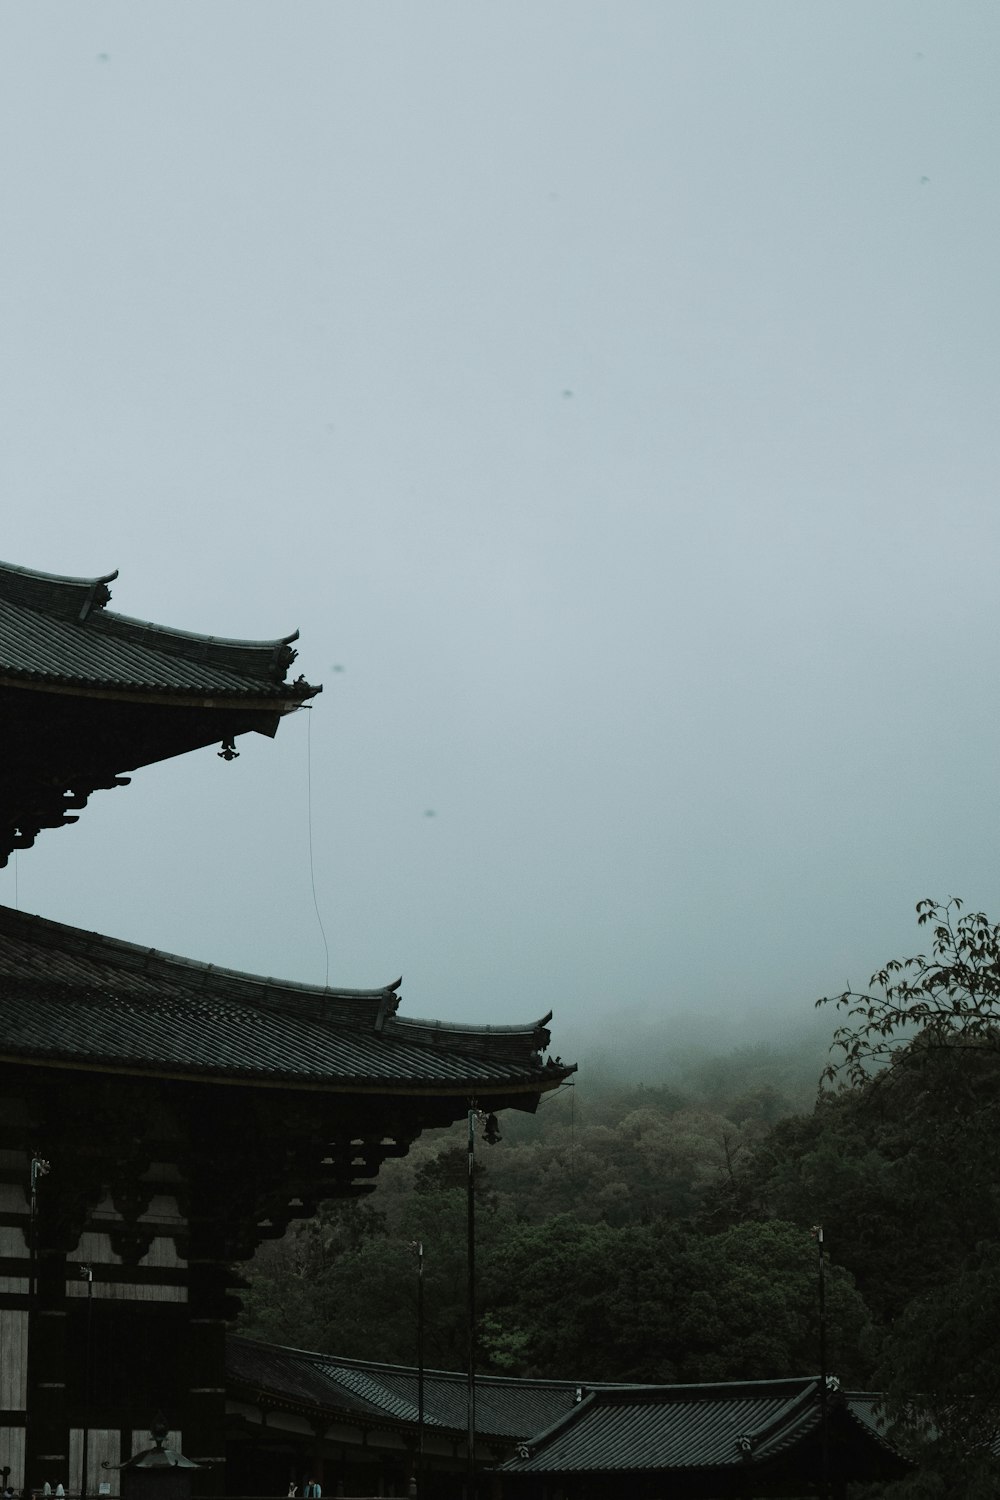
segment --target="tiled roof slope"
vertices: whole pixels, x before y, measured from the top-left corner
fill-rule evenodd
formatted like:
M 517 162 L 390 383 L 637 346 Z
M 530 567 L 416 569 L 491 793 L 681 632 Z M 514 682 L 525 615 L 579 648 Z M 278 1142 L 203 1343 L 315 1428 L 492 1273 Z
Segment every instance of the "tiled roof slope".
M 285 675 L 296 655 L 291 646 L 298 632 L 276 641 L 254 642 L 213 638 L 140 621 L 106 610 L 115 573 L 94 579 L 65 578 L 0 563 L 0 678 L 9 683 L 144 695 L 304 701 L 321 690 L 302 681 L 285 684 Z
M 545 1018 L 525 1027 L 461 1027 L 395 1019 L 398 983 L 374 990 L 336 990 L 240 973 L 141 947 L 0 907 L 0 1058 L 182 1077 L 217 1076 L 230 1080 L 322 1088 L 336 1092 L 426 1089 L 441 1094 L 476 1092 L 485 1102 L 491 1092 L 539 1095 L 574 1070 L 541 1060 L 549 1039 Z
M 326 1355 L 274 1346 L 229 1335 L 226 1348 L 226 1372 L 228 1389 L 286 1405 L 320 1408 L 324 1413 L 361 1411 L 380 1418 L 387 1424 L 415 1424 L 418 1419 L 416 1368 L 341 1359 Z M 557 1421 L 573 1408 L 578 1387 L 572 1382 L 523 1380 L 509 1377 L 476 1376 L 476 1431 L 483 1436 L 518 1440 Z M 426 1425 L 457 1433 L 465 1433 L 467 1417 L 467 1374 L 426 1369 L 424 1376 L 424 1408 Z
M 731 1470 L 772 1461 L 818 1431 L 820 1422 L 820 1389 L 817 1377 L 799 1379 L 692 1386 L 588 1389 L 584 1399 L 570 1413 L 529 1441 L 526 1455 L 513 1458 L 503 1466 L 505 1472 L 523 1474 L 626 1473 L 700 1469 Z M 875 1443 L 888 1457 L 893 1451 L 878 1433 L 875 1395 L 838 1393 L 831 1401 L 831 1417 L 863 1443 Z
M 518 1444 L 518 1454 L 499 1466 L 504 1475 L 536 1476 L 602 1474 L 619 1481 L 674 1474 L 713 1473 L 726 1494 L 738 1492 L 740 1470 L 784 1464 L 802 1470 L 815 1460 L 820 1417 L 818 1378 L 689 1386 L 625 1386 L 476 1375 L 476 1431 L 479 1436 Z M 415 1426 L 417 1419 L 417 1369 L 355 1360 L 275 1346 L 229 1334 L 226 1347 L 226 1387 L 231 1397 L 329 1418 L 359 1416 L 373 1424 Z M 871 1476 L 902 1472 L 903 1461 L 880 1433 L 878 1396 L 837 1392 L 830 1400 L 831 1429 L 841 1469 Z M 424 1375 L 425 1424 L 464 1437 L 467 1417 L 467 1374 L 429 1370 Z

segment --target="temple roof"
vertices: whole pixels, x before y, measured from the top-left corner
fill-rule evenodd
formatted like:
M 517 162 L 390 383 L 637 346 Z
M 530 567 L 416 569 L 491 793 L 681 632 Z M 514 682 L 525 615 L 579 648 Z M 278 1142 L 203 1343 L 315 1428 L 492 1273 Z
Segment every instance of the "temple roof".
M 503 1464 L 503 1472 L 523 1475 L 600 1473 L 617 1475 L 702 1470 L 738 1472 L 748 1466 L 768 1465 L 805 1443 L 814 1444 L 822 1421 L 819 1377 L 803 1377 L 795 1379 L 681 1386 L 589 1387 L 582 1390 L 582 1400 L 548 1429 L 535 1435 L 518 1456 Z M 899 1457 L 879 1432 L 880 1398 L 872 1393 L 835 1393 L 829 1397 L 830 1421 L 836 1426 L 842 1462 L 847 1445 L 893 1464 Z
M 526 1103 L 558 1084 L 574 1069 L 541 1057 L 549 1041 L 548 1016 L 524 1026 L 474 1027 L 396 1017 L 399 981 L 370 991 L 319 987 L 247 974 L 141 947 L 0 907 L 0 1059 L 84 1070 L 323 1090 L 335 1093 L 421 1093 L 497 1098 L 524 1095 Z
M 284 677 L 296 654 L 290 647 L 298 632 L 273 641 L 243 641 L 201 635 L 146 622 L 108 611 L 109 584 L 117 578 L 117 571 L 92 580 L 62 577 L 0 563 L 0 681 L 85 692 L 94 690 L 137 697 L 204 697 L 266 700 L 271 707 L 283 703 L 294 706 L 320 690 L 301 681 L 286 685 Z
M 671 1493 L 692 1493 L 691 1480 L 713 1478 L 710 1493 L 742 1493 L 739 1476 L 748 1469 L 771 1476 L 808 1473 L 819 1465 L 820 1385 L 818 1377 L 699 1385 L 630 1385 L 476 1375 L 476 1434 L 518 1449 L 499 1469 L 506 1476 L 560 1476 L 567 1484 L 574 1475 L 618 1476 L 642 1494 L 662 1493 L 663 1476 L 671 1476 Z M 363 1428 L 401 1426 L 412 1431 L 418 1421 L 418 1370 L 287 1348 L 229 1335 L 226 1344 L 226 1382 L 230 1399 L 250 1402 L 265 1414 L 269 1407 L 303 1412 L 313 1420 L 355 1422 Z M 882 1434 L 880 1396 L 871 1393 L 831 1391 L 828 1409 L 838 1474 L 872 1478 L 902 1473 L 904 1462 Z M 424 1419 L 427 1427 L 465 1436 L 467 1416 L 467 1372 L 424 1370 Z
M 107 610 L 114 573 L 91 579 L 61 577 L 0 563 L 0 711 L 8 731 L 0 825 L 0 865 L 14 849 L 30 847 L 40 829 L 72 822 L 94 790 L 127 784 L 127 771 L 211 744 L 221 745 L 224 760 L 235 757 L 234 738 L 251 730 L 273 736 L 281 717 L 321 691 L 300 677 L 290 684 L 284 680 L 294 657 L 295 633 L 274 641 L 251 642 L 199 635 L 134 619 Z
M 416 1368 L 353 1360 L 277 1346 L 229 1334 L 226 1345 L 226 1384 L 232 1394 L 245 1394 L 272 1405 L 331 1416 L 336 1413 L 357 1414 L 373 1425 L 415 1424 L 418 1419 L 418 1373 Z M 572 1410 L 579 1387 L 575 1382 L 478 1375 L 476 1379 L 476 1429 L 479 1435 L 517 1440 L 549 1426 Z M 424 1419 L 427 1426 L 464 1435 L 467 1423 L 467 1373 L 424 1370 Z

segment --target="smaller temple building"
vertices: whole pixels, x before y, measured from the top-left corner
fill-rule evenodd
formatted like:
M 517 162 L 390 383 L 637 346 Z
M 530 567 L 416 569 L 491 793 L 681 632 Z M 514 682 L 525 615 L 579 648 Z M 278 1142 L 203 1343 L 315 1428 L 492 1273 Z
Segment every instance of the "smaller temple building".
M 280 1347 L 230 1335 L 226 1347 L 227 1427 L 227 1476 L 230 1493 L 251 1496 L 280 1496 L 295 1482 L 301 1494 L 309 1476 L 320 1480 L 325 1496 L 406 1496 L 419 1470 L 419 1448 L 423 1449 L 424 1493 L 438 1500 L 460 1500 L 466 1475 L 467 1373 L 426 1370 L 423 1377 L 423 1429 L 421 1442 L 418 1369 L 354 1360 Z M 571 1382 L 476 1376 L 476 1468 L 493 1471 L 531 1433 L 549 1426 L 572 1410 L 578 1388 Z M 489 1481 L 479 1487 L 484 1499 L 490 1492 Z
M 680 1386 L 597 1385 L 480 1375 L 476 1379 L 476 1463 L 479 1495 L 490 1500 L 603 1500 L 618 1495 L 645 1500 L 737 1500 L 822 1493 L 824 1410 L 818 1378 Z M 464 1372 L 425 1371 L 423 1435 L 419 1438 L 418 1370 L 278 1347 L 230 1335 L 226 1355 L 228 1469 L 231 1493 L 274 1497 L 311 1477 L 321 1480 L 325 1496 L 407 1496 L 423 1450 L 424 1494 L 439 1500 L 461 1500 L 466 1470 L 467 1377 Z M 877 1395 L 831 1390 L 826 1407 L 826 1460 L 831 1500 L 844 1494 L 847 1483 L 899 1477 L 909 1468 L 883 1435 Z
M 499 1470 L 504 1500 L 593 1500 L 597 1496 L 626 1495 L 633 1500 L 747 1500 L 751 1497 L 827 1496 L 831 1500 L 844 1500 L 850 1484 L 901 1478 L 911 1467 L 884 1437 L 878 1395 L 828 1389 L 825 1402 L 819 1377 L 685 1386 L 583 1388 L 572 1411 L 521 1444 Z

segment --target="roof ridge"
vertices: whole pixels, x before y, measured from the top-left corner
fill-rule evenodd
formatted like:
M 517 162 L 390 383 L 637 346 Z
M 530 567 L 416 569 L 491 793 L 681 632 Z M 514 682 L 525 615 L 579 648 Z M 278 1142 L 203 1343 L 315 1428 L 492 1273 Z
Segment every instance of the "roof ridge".
M 788 1444 L 790 1423 L 810 1415 L 814 1421 L 809 1425 L 814 1425 L 820 1421 L 820 1413 L 814 1399 L 819 1393 L 820 1381 L 813 1376 L 798 1393 L 792 1394 L 784 1404 L 756 1427 L 746 1426 L 746 1434 L 755 1451 L 780 1442 Z
M 385 1018 L 382 1026 L 385 1031 L 406 1040 L 411 1045 L 436 1049 L 455 1047 L 472 1049 L 485 1055 L 505 1055 L 520 1056 L 526 1045 L 540 1059 L 550 1046 L 548 1023 L 552 1014 L 550 1010 L 541 1020 L 514 1025 L 496 1026 L 465 1023 L 448 1023 L 398 1015 L 391 1011 Z M 552 1066 L 561 1066 L 561 1059 L 550 1061 Z M 572 1066 L 567 1072 L 577 1071 Z
M 597 1389 L 613 1399 L 626 1400 L 633 1393 L 655 1394 L 665 1399 L 697 1399 L 716 1394 L 734 1396 L 740 1393 L 755 1394 L 763 1393 L 777 1396 L 780 1390 L 788 1391 L 788 1400 L 797 1400 L 817 1384 L 818 1378 L 814 1376 L 779 1377 L 767 1380 L 747 1380 L 720 1382 L 656 1383 L 637 1383 L 604 1385 L 587 1382 L 587 1389 Z
M 116 611 L 101 609 L 100 618 L 104 621 L 134 627 L 142 631 L 190 642 L 226 648 L 239 648 L 243 650 L 269 650 L 288 645 L 300 638 L 298 628 L 286 635 L 271 639 L 252 639 L 222 636 L 184 629 L 146 620 Z
M 375 988 L 354 988 L 316 985 L 222 966 L 77 927 L 0 904 L 0 934 L 79 958 L 101 961 L 150 977 L 158 975 L 184 983 L 191 989 L 215 987 L 216 997 L 262 1008 L 291 1013 L 304 1004 L 329 1019 L 384 1035 L 397 1030 L 395 1013 L 403 978 Z M 504 1056 L 503 1039 L 519 1037 L 531 1042 L 535 1054 L 547 1043 L 548 1033 L 535 1022 L 500 1031 L 485 1025 L 453 1033 L 467 1045 L 464 1050 L 495 1057 Z M 429 1038 L 438 1023 L 424 1023 L 422 1035 L 412 1036 L 421 1026 L 398 1028 L 409 1045 L 435 1051 Z M 324 1002 L 361 1002 L 353 1016 L 325 1011 Z M 514 1048 L 510 1055 L 520 1060 L 522 1049 Z M 576 1067 L 561 1065 L 569 1073 Z
M 464 1023 L 443 1021 L 434 1019 L 399 1016 L 392 1018 L 399 1028 L 427 1030 L 451 1033 L 461 1036 L 476 1035 L 485 1032 L 495 1036 L 512 1035 L 519 1035 L 545 1027 L 552 1018 L 553 1014 L 551 1008 L 545 1015 L 534 1021 L 522 1024 L 512 1024 L 479 1026 L 474 1023 Z
M 118 568 L 107 574 L 91 577 L 81 577 L 73 575 L 65 575 L 34 569 L 0 560 L 0 573 L 11 573 L 29 580 L 35 580 L 46 583 L 56 583 L 90 587 L 102 583 L 106 584 L 115 580 L 119 575 Z
M 530 1451 L 541 1447 L 564 1430 L 573 1425 L 580 1419 L 581 1415 L 596 1404 L 598 1389 L 580 1385 L 580 1398 L 569 1410 L 558 1417 L 547 1427 L 529 1437 L 519 1450 L 518 1456 L 529 1456 Z
M 264 990 L 285 991 L 321 999 L 343 997 L 383 1002 L 388 995 L 395 995 L 402 980 L 378 988 L 359 989 L 313 985 L 303 981 L 285 980 L 218 965 L 62 923 L 49 918 L 0 905 L 0 934 L 34 936 L 39 932 L 64 940 L 60 945 L 81 956 L 119 956 L 147 972 L 152 968 L 175 968 L 187 974 L 198 974 L 223 980 L 236 980 Z
M 597 1397 L 626 1400 L 637 1395 L 669 1398 L 694 1392 L 705 1398 L 719 1392 L 744 1392 L 749 1395 L 774 1395 L 782 1387 L 789 1389 L 789 1400 L 755 1432 L 755 1436 L 782 1422 L 791 1408 L 815 1392 L 819 1382 L 816 1376 L 781 1377 L 762 1380 L 674 1383 L 652 1382 L 614 1382 L 517 1376 L 477 1372 L 477 1384 L 519 1388 L 544 1388 L 558 1391 L 575 1389 L 581 1395 L 570 1416 Z M 364 1372 L 396 1374 L 416 1378 L 419 1372 L 418 1366 L 368 1360 L 277 1344 L 228 1330 L 225 1342 L 248 1346 L 281 1356 L 286 1356 L 333 1368 L 339 1367 Z M 862 1390 L 842 1390 L 837 1393 L 844 1403 L 863 1400 L 885 1401 L 885 1392 Z M 444 1377 L 460 1382 L 468 1381 L 467 1371 L 424 1368 L 424 1377 Z M 535 1441 L 540 1441 L 543 1434 L 538 1433 Z
M 388 1372 L 417 1377 L 418 1366 L 393 1364 L 388 1362 L 367 1361 L 277 1344 L 227 1331 L 226 1340 L 248 1344 L 271 1352 L 307 1359 L 316 1363 L 366 1371 Z M 477 1372 L 476 1383 L 511 1386 L 516 1388 L 541 1387 L 557 1390 L 579 1389 L 582 1383 L 578 1380 L 536 1379 L 506 1375 L 499 1375 Z M 423 1376 L 444 1376 L 463 1382 L 468 1380 L 467 1372 L 425 1368 Z M 593 1386 L 587 1384 L 587 1389 L 603 1389 L 601 1385 Z
M 112 597 L 108 585 L 119 576 L 117 570 L 93 579 L 51 574 L 0 562 L 0 601 L 29 610 L 46 621 L 59 621 L 75 630 L 86 630 L 86 636 L 76 636 L 76 640 L 103 636 L 165 655 L 169 660 L 190 660 L 222 666 L 259 682 L 283 685 L 296 653 L 291 644 L 300 637 L 298 630 L 279 637 L 257 640 L 197 632 L 142 619 L 105 608 Z M 319 691 L 300 678 L 295 685 L 304 698 Z

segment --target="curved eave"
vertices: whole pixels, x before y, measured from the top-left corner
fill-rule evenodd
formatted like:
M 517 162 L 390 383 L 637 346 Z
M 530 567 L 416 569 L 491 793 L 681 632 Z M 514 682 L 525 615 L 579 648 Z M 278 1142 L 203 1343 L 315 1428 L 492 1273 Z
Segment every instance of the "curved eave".
M 140 973 L 155 982 L 158 975 L 206 990 L 222 990 L 227 996 L 247 1003 L 296 1008 L 304 1001 L 332 1020 L 338 1001 L 370 1003 L 363 1022 L 366 1030 L 377 1030 L 382 1017 L 386 1033 L 398 1033 L 411 1041 L 453 1046 L 457 1050 L 477 1042 L 522 1040 L 527 1050 L 552 1018 L 551 1010 L 536 1023 L 484 1027 L 468 1023 L 449 1023 L 402 1017 L 396 1012 L 402 976 L 385 985 L 369 988 L 330 987 L 263 975 L 219 965 L 63 924 L 44 917 L 0 906 L 0 934 L 31 943 L 39 951 L 86 959 Z M 530 1057 L 514 1050 L 506 1054 L 528 1066 Z
M 490 1027 L 399 1022 L 395 1017 L 401 979 L 374 989 L 335 988 L 261 976 L 213 965 L 0 907 L 0 987 L 6 1022 L 0 1030 L 0 1056 L 23 1064 L 97 1074 L 167 1078 L 235 1087 L 289 1090 L 334 1095 L 394 1094 L 403 1097 L 475 1099 L 501 1109 L 505 1098 L 526 1104 L 562 1084 L 575 1068 L 541 1057 L 549 1035 L 535 1026 Z
M 210 1068 L 163 1066 L 141 1060 L 82 1059 L 53 1052 L 43 1055 L 4 1050 L 0 1045 L 0 1065 L 14 1065 L 96 1075 L 158 1079 L 239 1088 L 278 1090 L 335 1096 L 364 1097 L 368 1096 L 419 1099 L 443 1098 L 483 1102 L 536 1097 L 555 1089 L 577 1070 L 575 1065 L 546 1068 L 535 1077 L 485 1080 L 474 1075 L 462 1080 L 412 1079 L 305 1078 L 292 1074 L 232 1073 Z
M 102 605 L 96 605 L 95 615 L 112 628 L 123 625 L 129 633 L 149 634 L 164 642 L 175 641 L 200 647 L 242 650 L 259 654 L 269 654 L 290 645 L 300 637 L 298 629 L 276 639 L 253 639 L 210 635 L 161 624 L 107 609 Z M 6 573 L 30 587 L 34 584 L 63 586 L 68 593 L 92 596 L 119 578 L 119 569 L 94 577 L 83 577 L 51 573 L 6 562 L 0 562 L 0 581 Z M 26 606 L 44 612 L 43 601 L 39 600 Z
M 118 576 L 116 571 L 93 579 L 43 573 L 0 562 L 0 602 L 9 613 L 6 629 L 11 639 L 26 642 L 27 660 L 15 653 L 7 659 L 7 674 L 76 686 L 83 682 L 104 689 L 157 691 L 162 683 L 171 684 L 171 670 L 186 662 L 219 675 L 218 697 L 247 690 L 255 697 L 281 697 L 286 690 L 299 698 L 312 695 L 307 684 L 286 684 L 286 675 L 297 653 L 291 648 L 300 633 L 296 630 L 276 638 L 256 639 L 192 631 L 108 610 L 111 594 L 108 585 Z M 148 678 L 142 675 L 142 652 L 154 669 Z M 193 694 L 201 686 L 196 675 L 188 686 Z M 185 691 L 182 668 L 174 685 Z M 162 678 L 157 666 L 165 664 L 167 673 Z M 111 669 L 102 672 L 102 655 Z
M 259 640 L 212 635 L 190 631 L 101 609 L 93 612 L 85 627 L 98 636 L 127 646 L 143 648 L 165 658 L 224 667 L 251 680 L 276 687 L 284 686 L 287 671 L 297 656 L 291 644 L 299 639 L 298 629 L 277 639 Z
M 471 1023 L 456 1023 L 400 1016 L 393 1017 L 393 1027 L 425 1033 L 428 1039 L 445 1041 L 453 1038 L 459 1044 L 474 1037 L 532 1037 L 546 1028 L 553 1015 L 551 1010 L 538 1020 L 524 1024 L 493 1025 L 481 1027 Z
M 9 573 L 30 582 L 37 582 L 43 584 L 61 584 L 76 588 L 93 589 L 103 585 L 107 585 L 118 578 L 119 570 L 95 577 L 82 577 L 70 575 L 64 575 L 33 569 L 3 561 L 0 565 L 0 574 Z
M 299 708 L 307 699 L 317 696 L 323 690 L 321 685 L 302 684 L 276 685 L 262 691 L 247 689 L 205 692 L 179 691 L 166 686 L 109 684 L 85 679 L 62 678 L 35 673 L 23 674 L 0 672 L 0 687 L 92 700 L 115 701 L 146 705 L 154 704 L 198 709 L 287 714 Z
M 301 637 L 298 628 L 283 637 L 266 640 L 209 635 L 168 626 L 123 614 L 116 611 L 102 610 L 99 618 L 110 627 L 125 626 L 129 634 L 139 632 L 141 638 L 147 635 L 167 643 L 171 641 L 202 647 L 244 651 L 261 654 L 272 653 L 292 644 Z

